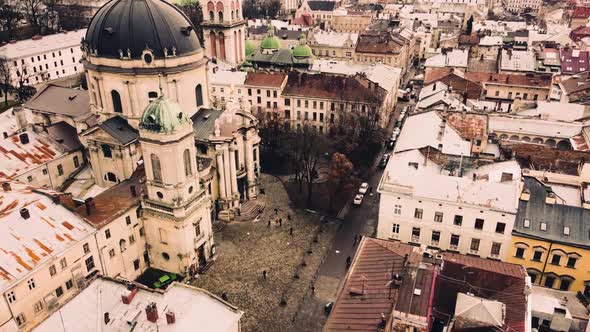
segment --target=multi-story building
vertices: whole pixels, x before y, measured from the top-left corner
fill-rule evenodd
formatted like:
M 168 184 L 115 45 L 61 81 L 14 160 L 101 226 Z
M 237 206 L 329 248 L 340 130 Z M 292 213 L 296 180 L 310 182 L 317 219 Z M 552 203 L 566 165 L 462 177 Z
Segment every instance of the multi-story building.
M 244 61 L 245 57 L 245 46 L 244 42 L 246 34 L 246 22 L 242 15 L 242 5 L 240 1 L 232 0 L 212 0 L 207 2 L 202 3 L 204 18 L 202 23 L 206 55 L 210 58 L 220 59 L 234 65 L 238 64 Z
M 522 13 L 528 11 L 535 13 L 538 12 L 541 7 L 542 1 L 540 0 L 503 0 L 503 7 L 504 9 L 513 13 Z
M 278 112 L 282 107 L 282 93 L 287 83 L 287 75 L 280 73 L 251 72 L 247 74 L 244 84 L 244 95 L 243 99 L 248 102 L 251 110 L 258 112 L 265 110 L 273 112 Z
M 492 258 L 499 259 L 506 253 L 510 244 L 510 237 L 517 211 L 520 182 L 520 168 L 517 162 L 511 161 L 493 163 L 489 160 L 482 160 L 471 156 L 484 148 L 487 140 L 486 124 L 478 115 L 447 117 L 432 111 L 413 115 L 408 118 L 398 139 L 396 149 L 389 162 L 377 190 L 381 193 L 377 238 L 395 239 L 399 241 Z
M 354 60 L 358 62 L 367 63 L 373 63 L 380 62 L 387 65 L 402 68 L 404 74 L 417 54 L 416 44 L 416 39 L 413 33 L 406 29 L 402 29 L 396 32 L 384 31 L 368 31 L 359 35 L 355 50 Z
M 85 29 L 76 31 L 66 32 L 45 36 L 37 36 L 30 39 L 10 43 L 4 46 L 0 47 L 0 57 L 4 58 L 8 61 L 11 72 L 11 85 L 18 86 L 21 82 L 25 85 L 35 85 L 55 79 L 82 73 L 84 68 L 80 63 L 82 55 L 80 44 L 86 33 Z
M 537 148 L 531 146 L 531 150 L 536 149 L 537 153 L 530 155 L 531 164 L 542 168 L 538 170 L 524 169 L 524 187 L 520 195 L 519 210 L 512 236 L 511 250 L 506 253 L 505 260 L 525 266 L 533 284 L 565 291 L 583 292 L 586 296 L 590 296 L 589 273 L 585 267 L 590 263 L 590 247 L 588 243 L 590 228 L 590 191 L 587 186 L 590 181 L 590 165 L 583 162 L 588 153 L 560 152 L 561 157 L 579 161 L 579 168 L 569 172 L 557 173 L 558 168 L 550 166 L 554 160 L 549 163 L 540 159 L 541 154 Z M 548 148 L 543 148 L 543 153 L 548 153 Z
M 334 12 L 338 7 L 340 3 L 339 1 L 321 0 L 304 0 L 301 5 L 297 10 L 296 15 L 295 13 L 296 19 L 307 15 L 311 16 L 314 23 L 317 24 L 324 22 L 329 24 L 332 20 Z
M 314 30 L 309 33 L 308 44 L 311 48 L 313 53 L 316 57 L 321 58 L 340 60 L 350 60 L 354 59 L 355 50 L 358 34 L 345 32 L 328 32 L 321 30 Z
M 574 29 L 580 26 L 584 26 L 587 24 L 590 17 L 590 7 L 582 6 L 576 6 L 576 7 L 573 12 L 570 19 L 570 23 L 569 28 Z
M 509 49 L 507 50 L 503 50 L 501 51 L 499 67 L 500 73 L 513 73 L 520 74 L 531 73 L 535 72 L 537 59 L 535 55 L 532 51 L 520 50 L 522 51 Z
M 4 211 L 1 218 L 4 229 L 1 233 L 2 250 L 0 250 L 0 290 L 2 297 L 0 304 L 1 330 L 6 331 L 29 330 L 44 319 L 52 312 L 75 296 L 96 273 L 102 271 L 102 263 L 99 258 L 97 244 L 94 237 L 95 229 L 71 211 L 74 206 L 71 196 L 30 186 L 16 181 L 6 182 L 2 184 L 2 200 L 0 208 Z
M 371 24 L 374 14 L 370 11 L 358 11 L 342 9 L 340 10 L 336 10 L 332 16 L 330 27 L 334 31 L 338 32 L 359 33 L 363 31 Z

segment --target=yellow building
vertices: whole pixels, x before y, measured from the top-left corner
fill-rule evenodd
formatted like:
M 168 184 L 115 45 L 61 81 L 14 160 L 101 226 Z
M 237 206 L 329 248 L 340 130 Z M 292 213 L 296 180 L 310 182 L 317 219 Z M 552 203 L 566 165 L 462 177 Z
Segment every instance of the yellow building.
M 590 197 L 584 197 L 590 195 L 586 182 L 578 176 L 559 174 L 560 178 L 569 180 L 567 185 L 555 183 L 555 175 L 546 177 L 543 182 L 532 176 L 524 176 L 524 187 L 519 204 L 519 208 L 513 232 L 511 249 L 504 261 L 523 265 L 527 270 L 533 284 L 556 289 L 583 292 L 586 296 L 590 296 Z M 542 172 L 528 171 L 530 173 L 540 173 Z

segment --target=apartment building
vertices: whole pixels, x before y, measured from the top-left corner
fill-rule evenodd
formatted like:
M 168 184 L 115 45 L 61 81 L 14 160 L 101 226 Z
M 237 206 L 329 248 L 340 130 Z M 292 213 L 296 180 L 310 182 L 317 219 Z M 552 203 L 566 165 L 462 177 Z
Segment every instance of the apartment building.
M 402 68 L 404 74 L 417 54 L 415 34 L 407 29 L 402 29 L 395 32 L 385 31 L 368 31 L 359 35 L 355 50 L 355 61 L 363 63 L 375 63 L 379 62 L 387 65 Z
M 522 13 L 526 11 L 538 12 L 542 4 L 542 0 L 503 0 L 503 8 L 506 10 L 516 14 Z
M 11 69 L 11 84 L 15 86 L 22 80 L 25 85 L 36 85 L 48 81 L 59 78 L 73 75 L 83 73 L 83 66 L 79 63 L 82 57 L 81 42 L 86 34 L 86 29 L 61 33 L 45 36 L 37 36 L 27 40 L 17 41 L 6 45 L 0 48 L 0 57 L 4 57 L 9 61 Z
M 359 33 L 365 30 L 371 23 L 374 16 L 371 11 L 367 11 L 349 10 L 344 9 L 340 10 L 336 10 L 332 16 L 330 28 L 337 32 Z
M 480 148 L 485 134 L 485 123 L 475 126 L 466 125 L 474 121 L 443 121 L 443 117 L 435 111 L 413 115 L 408 118 L 398 139 L 396 149 L 389 162 L 378 187 L 381 196 L 377 234 L 378 238 L 389 239 L 489 258 L 500 259 L 509 249 L 511 234 L 517 212 L 520 181 L 520 168 L 517 162 L 511 161 L 493 163 L 489 160 L 481 160 L 471 155 L 475 148 Z M 481 139 L 467 139 L 476 133 Z
M 319 30 L 314 30 L 309 33 L 308 44 L 311 48 L 314 56 L 317 58 L 324 58 L 334 60 L 352 60 L 354 57 L 356 44 L 358 37 L 358 33 L 326 31 Z
M 246 77 L 244 84 L 244 100 L 248 101 L 251 109 L 260 112 L 264 110 L 270 111 L 276 114 L 282 107 L 282 93 L 287 83 L 287 75 L 278 73 L 262 73 L 250 72 Z M 289 119 L 290 114 L 285 114 L 285 118 Z
M 94 275 L 102 269 L 102 263 L 98 255 L 98 248 L 94 237 L 95 229 L 71 211 L 73 204 L 71 196 L 52 191 L 35 188 L 21 182 L 2 182 L 2 200 L 0 207 L 4 212 L 1 218 L 5 230 L 1 232 L 0 269 L 0 291 L 3 296 L 0 313 L 4 325 L 0 326 L 3 331 L 29 330 L 78 293 Z

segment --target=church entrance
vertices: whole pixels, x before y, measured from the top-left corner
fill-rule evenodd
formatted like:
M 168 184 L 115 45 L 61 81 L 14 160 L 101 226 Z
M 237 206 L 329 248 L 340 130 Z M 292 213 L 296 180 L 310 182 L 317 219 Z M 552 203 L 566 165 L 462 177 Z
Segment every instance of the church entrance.
M 203 243 L 198 249 L 198 259 L 199 267 L 203 267 L 207 264 L 207 260 L 205 256 L 205 246 Z
M 247 191 L 248 187 L 247 182 L 247 178 L 245 177 L 243 177 L 238 179 L 238 190 L 240 194 L 240 200 L 243 201 L 247 200 L 248 198 Z

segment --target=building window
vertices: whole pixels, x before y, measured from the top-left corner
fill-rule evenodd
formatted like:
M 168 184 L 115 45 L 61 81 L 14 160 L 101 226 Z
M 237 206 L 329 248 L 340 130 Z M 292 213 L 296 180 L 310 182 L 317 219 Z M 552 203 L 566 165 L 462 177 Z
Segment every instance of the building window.
M 162 179 L 161 166 L 160 162 L 159 157 L 152 153 L 150 157 L 151 161 L 152 171 L 153 180 L 158 183 L 162 183 Z
M 65 286 L 66 284 L 66 289 L 68 290 L 72 288 L 73 288 L 73 283 L 72 279 L 68 279 L 70 280 L 67 280 Z
M 131 218 L 130 216 L 126 216 L 125 218 L 126 222 L 126 225 L 130 225 L 131 223 Z
M 555 277 L 551 276 L 546 276 L 544 284 L 544 286 L 549 288 L 553 288 L 554 282 L 555 284 Z
M 414 227 L 412 229 L 412 241 L 414 242 L 418 242 L 420 238 L 420 228 Z
M 58 298 L 62 296 L 64 292 L 62 287 L 61 286 L 55 289 L 56 298 L 57 296 Z
M 442 223 L 443 219 L 443 212 L 435 212 L 434 219 L 435 223 L 436 222 Z
M 520 258 L 524 258 L 524 254 L 525 250 L 524 248 L 517 248 L 515 253 L 515 257 Z
M 474 228 L 478 230 L 482 230 L 484 226 L 484 220 L 479 218 L 476 218 L 475 221 Z
M 277 91 L 273 91 L 273 97 L 276 98 L 277 98 Z
M 505 223 L 498 222 L 496 226 L 496 228 L 495 232 L 500 234 L 504 234 L 506 225 Z
M 560 264 L 561 256 L 556 254 L 555 253 L 552 257 L 551 262 L 552 265 L 556 265 L 559 266 Z
M 462 224 L 463 216 L 459 215 L 455 215 L 454 218 L 454 225 L 461 226 Z
M 541 261 L 543 253 L 542 251 L 534 251 L 533 257 L 532 260 L 535 261 Z
M 60 163 L 58 166 L 57 164 L 57 171 L 59 176 L 63 176 L 64 174 L 63 167 Z
M 27 281 L 29 289 L 31 290 L 35 288 L 36 286 L 34 280 L 35 279 L 30 279 Z
M 24 314 L 20 313 L 22 314 L 17 315 L 15 319 L 18 326 L 21 326 L 25 324 L 26 322 Z
M 65 269 L 67 266 L 67 261 L 65 257 L 60 260 L 60 265 L 62 269 Z
M 451 236 L 450 243 L 451 249 L 455 249 L 456 250 L 458 248 L 460 239 L 460 236 L 456 234 L 452 234 Z
M 523 227 L 526 228 L 530 228 L 530 220 L 528 219 L 524 219 L 523 223 Z
M 266 90 L 267 99 L 268 97 L 269 99 L 271 94 L 270 90 Z
M 577 262 L 577 258 L 575 257 L 569 257 L 567 261 L 566 267 L 567 266 L 569 268 L 575 268 L 575 266 Z
M 27 179 L 28 182 L 32 182 L 33 181 L 33 177 L 32 176 L 28 176 Z
M 34 304 L 34 312 L 37 313 L 41 312 L 43 310 L 44 306 L 44 305 L 42 300 L 39 301 Z
M 140 268 L 140 261 L 141 260 L 137 259 L 135 261 L 134 259 L 133 266 L 134 264 L 134 269 L 137 270 Z
M 108 239 L 111 237 L 110 229 L 106 229 L 105 232 L 105 238 Z
M 419 208 L 417 208 L 415 209 L 415 213 L 414 217 L 417 219 L 422 219 L 423 215 L 423 209 Z
M 112 158 L 112 151 L 110 146 L 105 144 L 102 144 L 101 147 L 103 154 L 105 158 Z
M 571 280 L 567 279 L 561 279 L 560 285 L 559 289 L 563 291 L 568 291 L 570 287 L 571 283 Z
M 113 109 L 115 113 L 123 113 L 123 111 L 121 99 L 120 95 L 116 90 L 112 90 L 111 92 L 111 96 L 113 105 Z
M 144 227 L 141 227 L 139 230 L 140 237 L 146 236 L 145 235 L 145 231 Z
M 129 236 L 129 239 L 130 245 L 134 244 L 135 240 L 135 238 L 133 234 Z
M 183 156 L 184 160 L 185 175 L 187 176 L 191 176 L 192 174 L 192 168 L 191 157 L 189 149 L 185 149 L 184 152 Z
M 310 101 L 306 100 L 304 102 L 305 107 L 304 105 L 305 108 L 309 108 L 309 102 Z
M 90 252 L 89 245 L 90 244 L 86 243 L 83 246 L 83 250 L 84 254 L 86 254 Z
M 546 231 L 547 229 L 547 224 L 545 222 L 541 222 L 540 225 L 540 230 L 542 231 Z
M 499 256 L 500 254 L 501 247 L 501 243 L 494 242 L 492 245 L 491 250 L 491 255 L 494 256 Z
M 110 249 L 109 252 L 109 257 L 112 258 L 116 255 L 114 254 L 116 254 L 114 249 Z
M 431 241 L 433 245 L 438 245 L 440 240 L 440 231 L 432 231 Z
M 90 272 L 93 268 L 94 270 L 95 265 L 94 263 L 93 256 L 89 256 L 85 261 L 85 264 L 88 272 Z
M 563 234 L 567 236 L 571 235 L 570 234 L 570 227 L 566 226 L 564 226 L 563 229 Z
M 78 156 L 74 156 L 73 159 L 74 167 L 77 168 L 80 166 L 79 160 Z
M 11 291 L 6 293 L 6 297 L 9 303 L 12 303 L 16 301 L 16 296 L 14 291 Z
M 203 101 L 202 86 L 201 84 L 198 84 L 195 89 L 196 103 L 197 107 L 198 107 L 203 105 Z
M 480 243 L 480 239 L 473 238 L 471 241 L 470 248 L 471 251 L 476 252 L 479 250 Z
M 400 225 L 395 223 L 392 226 L 392 233 L 397 234 L 399 234 L 400 230 Z
M 54 276 L 57 272 L 55 265 L 51 265 L 49 268 L 49 270 L 50 276 Z
M 158 93 L 154 91 L 150 91 L 149 93 L 148 91 L 148 98 L 150 102 L 153 100 L 158 98 Z
M 394 214 L 401 215 L 402 210 L 400 209 L 402 208 L 401 205 L 397 204 L 395 204 L 394 207 Z

